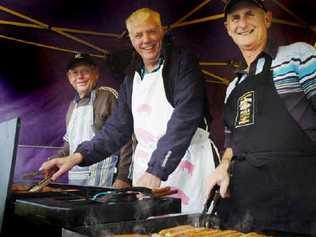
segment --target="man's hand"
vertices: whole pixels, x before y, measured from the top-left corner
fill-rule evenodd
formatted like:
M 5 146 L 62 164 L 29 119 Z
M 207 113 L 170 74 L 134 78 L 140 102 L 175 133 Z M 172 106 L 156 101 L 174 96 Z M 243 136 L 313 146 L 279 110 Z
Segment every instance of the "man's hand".
M 208 181 L 208 194 L 212 188 L 217 184 L 219 187 L 220 185 L 220 196 L 224 198 L 228 196 L 228 189 L 230 178 L 229 179 L 228 169 L 230 161 L 225 160 L 216 168 Z
M 51 179 L 54 181 L 60 177 L 62 175 L 68 171 L 73 167 L 78 164 L 82 162 L 83 158 L 81 154 L 79 153 L 75 153 L 71 155 L 64 157 L 60 157 L 49 160 L 43 163 L 39 169 L 39 170 L 44 172 L 45 176 L 51 176 Z
M 224 153 L 220 164 L 214 171 L 210 177 L 208 181 L 208 194 L 212 188 L 217 184 L 220 188 L 220 194 L 222 198 L 228 197 L 228 188 L 230 180 L 230 175 L 229 177 L 228 169 L 230 165 L 231 160 L 233 156 L 233 152 L 232 148 L 226 148 L 226 149 Z
M 120 189 L 125 188 L 131 187 L 130 183 L 119 179 L 116 179 L 112 186 L 114 188 Z
M 137 181 L 135 186 L 140 186 L 150 188 L 156 188 L 160 187 L 161 181 L 162 180 L 158 177 L 147 172 L 145 172 Z

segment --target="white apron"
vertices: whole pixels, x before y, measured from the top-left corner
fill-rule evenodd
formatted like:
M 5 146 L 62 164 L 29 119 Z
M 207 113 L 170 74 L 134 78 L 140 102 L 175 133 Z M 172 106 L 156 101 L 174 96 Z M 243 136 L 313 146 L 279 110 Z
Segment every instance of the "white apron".
M 91 93 L 91 97 L 88 104 L 79 106 L 76 104 L 67 127 L 67 132 L 64 138 L 69 144 L 69 151 L 72 155 L 76 149 L 78 145 L 84 141 L 88 141 L 95 135 L 94 128 L 94 118 L 93 103 L 95 99 L 96 95 L 95 89 Z M 75 185 L 96 186 L 112 186 L 113 180 L 113 176 L 116 171 L 116 166 L 118 158 L 114 156 L 106 159 L 90 166 L 84 167 L 76 166 L 71 169 L 68 173 L 68 182 Z
M 135 183 L 145 172 L 152 153 L 156 148 L 158 140 L 165 134 L 168 122 L 172 114 L 174 109 L 167 100 L 163 84 L 162 71 L 163 65 L 159 70 L 145 75 L 142 81 L 137 71 L 134 77 L 132 99 L 132 110 L 134 121 L 134 130 L 136 138 L 138 142 L 133 158 L 134 167 L 133 172 L 133 183 Z M 182 212 L 188 213 L 201 212 L 207 197 L 206 189 L 207 179 L 211 174 L 214 169 L 214 164 L 212 151 L 208 132 L 198 128 L 193 137 L 190 145 L 180 163 L 174 172 L 169 176 L 167 181 L 161 183 L 161 186 L 170 186 L 178 190 L 178 193 L 172 196 L 182 199 Z

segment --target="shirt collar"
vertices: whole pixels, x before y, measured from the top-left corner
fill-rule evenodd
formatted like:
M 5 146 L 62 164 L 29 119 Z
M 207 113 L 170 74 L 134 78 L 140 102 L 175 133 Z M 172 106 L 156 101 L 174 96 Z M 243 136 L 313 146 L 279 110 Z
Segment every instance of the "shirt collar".
M 270 37 L 265 48 L 263 52 L 270 56 L 273 59 L 275 59 L 278 51 L 279 45 L 274 39 L 275 38 Z
M 79 94 L 76 92 L 74 100 L 77 104 L 85 104 L 89 102 L 91 98 L 91 94 L 93 90 L 88 94 L 86 95 L 82 98 L 80 98 Z
M 273 37 L 269 37 L 265 48 L 264 49 L 258 56 L 250 66 L 249 71 L 249 73 L 248 74 L 246 70 L 247 66 L 246 62 L 243 58 L 242 60 L 240 68 L 236 70 L 236 76 L 240 77 L 246 74 L 254 75 L 256 73 L 257 63 L 260 58 L 271 57 L 271 59 L 275 59 L 276 56 L 278 51 L 279 45 L 273 39 Z
M 163 57 L 161 57 L 163 56 L 159 57 L 158 62 L 154 70 L 150 72 L 146 71 L 145 67 L 143 64 L 142 66 L 139 73 L 140 73 L 141 80 L 142 79 L 143 79 L 145 75 L 146 74 L 153 73 L 159 70 L 161 67 L 164 61 Z

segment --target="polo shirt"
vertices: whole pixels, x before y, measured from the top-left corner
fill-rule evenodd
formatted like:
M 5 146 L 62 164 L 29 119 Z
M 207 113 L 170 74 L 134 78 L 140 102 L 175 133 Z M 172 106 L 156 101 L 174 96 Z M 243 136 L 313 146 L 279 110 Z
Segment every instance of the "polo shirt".
M 273 79 L 275 87 L 289 113 L 303 130 L 310 137 L 312 141 L 316 142 L 316 49 L 312 46 L 303 42 L 299 42 L 284 46 L 278 46 L 272 42 L 270 40 L 263 51 L 249 67 L 249 72 L 242 70 L 237 72 L 237 76 L 229 85 L 226 91 L 225 103 L 233 90 L 236 86 L 237 82 L 240 83 L 250 75 L 255 75 L 261 72 L 266 61 L 267 57 L 272 57 L 272 62 L 271 69 L 273 73 Z M 225 147 L 231 147 L 231 132 L 226 125 L 225 128 Z

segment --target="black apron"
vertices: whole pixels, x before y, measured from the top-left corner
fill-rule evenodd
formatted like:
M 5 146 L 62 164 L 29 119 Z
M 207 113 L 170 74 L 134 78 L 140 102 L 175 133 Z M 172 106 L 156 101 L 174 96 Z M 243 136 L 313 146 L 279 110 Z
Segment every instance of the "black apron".
M 276 90 L 270 68 L 272 59 L 267 56 L 263 71 L 257 75 L 249 76 L 243 81 L 237 85 L 230 95 L 225 106 L 224 114 L 225 122 L 232 132 L 231 142 L 234 155 L 230 170 L 231 174 L 230 187 L 231 197 L 223 200 L 219 208 L 219 213 L 224 227 L 235 228 L 244 231 L 254 230 L 259 231 L 272 230 L 305 233 L 316 232 L 316 145 L 299 126 L 289 113 Z

